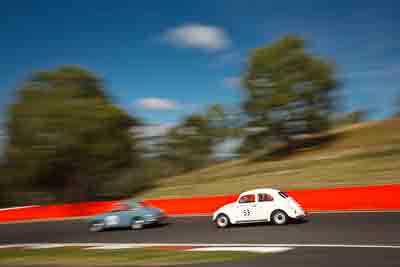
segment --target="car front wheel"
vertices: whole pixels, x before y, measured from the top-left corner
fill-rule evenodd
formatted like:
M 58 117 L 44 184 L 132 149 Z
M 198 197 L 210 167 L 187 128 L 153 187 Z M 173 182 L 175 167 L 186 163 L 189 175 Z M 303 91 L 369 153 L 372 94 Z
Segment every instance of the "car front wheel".
M 131 224 L 130 226 L 132 230 L 139 230 L 143 228 L 144 228 L 144 220 L 140 218 L 132 220 Z
M 221 215 L 217 215 L 219 216 L 217 217 L 215 222 L 218 228 L 225 228 L 229 226 L 230 222 L 228 217 L 224 214 L 219 214 Z
M 271 220 L 274 224 L 278 225 L 282 225 L 287 224 L 288 220 L 288 216 L 287 215 L 284 211 L 281 210 L 277 210 L 273 212 L 271 216 Z

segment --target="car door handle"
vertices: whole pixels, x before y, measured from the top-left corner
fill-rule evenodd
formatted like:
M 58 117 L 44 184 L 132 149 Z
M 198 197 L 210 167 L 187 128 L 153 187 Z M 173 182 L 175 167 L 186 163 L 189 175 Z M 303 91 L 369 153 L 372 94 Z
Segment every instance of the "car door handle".
M 253 206 L 252 204 L 252 207 L 256 207 L 258 206 L 254 204 Z

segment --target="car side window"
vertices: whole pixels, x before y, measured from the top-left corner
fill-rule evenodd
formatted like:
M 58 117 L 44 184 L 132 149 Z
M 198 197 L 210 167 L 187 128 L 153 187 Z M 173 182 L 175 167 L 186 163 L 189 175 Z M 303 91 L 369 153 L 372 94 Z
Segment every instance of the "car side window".
M 248 195 L 243 195 L 239 200 L 239 202 L 240 204 L 249 203 L 255 202 L 255 196 L 254 194 L 250 194 Z
M 261 193 L 259 194 L 258 195 L 258 201 L 260 202 L 264 202 L 273 201 L 273 197 L 270 195 L 265 193 Z
M 111 212 L 117 212 L 126 211 L 130 209 L 131 208 L 127 205 L 118 205 L 114 207 Z

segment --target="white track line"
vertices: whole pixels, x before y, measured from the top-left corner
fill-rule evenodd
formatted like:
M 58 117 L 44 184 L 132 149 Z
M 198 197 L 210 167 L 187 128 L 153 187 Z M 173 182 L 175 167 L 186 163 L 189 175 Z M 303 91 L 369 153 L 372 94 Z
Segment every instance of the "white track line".
M 395 248 L 400 249 L 400 245 L 385 245 L 375 244 L 371 245 L 357 244 L 289 244 L 247 244 L 243 244 L 239 243 L 233 244 L 219 244 L 197 243 L 135 243 L 143 247 L 162 246 L 186 246 L 191 247 L 189 246 L 208 247 L 305 247 L 338 248 Z
M 24 248 L 33 249 L 44 249 L 61 248 L 65 246 L 62 244 L 35 244 L 33 245 L 27 246 Z
M 238 243 L 234 244 L 202 243 L 26 243 L 24 244 L 16 244 L 0 245 L 0 249 L 3 248 L 26 247 L 49 247 L 53 246 L 64 247 L 112 247 L 110 246 L 125 248 L 135 248 L 158 247 L 163 247 L 167 246 L 178 247 L 182 246 L 183 247 L 287 247 L 300 248 L 304 247 L 325 248 L 385 248 L 400 249 L 400 245 L 393 245 L 371 244 L 370 245 L 364 244 L 300 244 L 296 243 L 278 244 L 250 244 L 248 243 L 244 244 Z

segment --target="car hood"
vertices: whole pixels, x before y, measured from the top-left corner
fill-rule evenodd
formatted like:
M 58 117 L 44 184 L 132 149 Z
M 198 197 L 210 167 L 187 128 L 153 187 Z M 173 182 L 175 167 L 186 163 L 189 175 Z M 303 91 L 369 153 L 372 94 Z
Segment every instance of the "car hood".
M 234 207 L 236 203 L 234 202 L 232 203 L 230 203 L 225 205 L 221 207 L 216 211 L 218 211 L 231 208 Z
M 291 208 L 296 209 L 304 212 L 304 210 L 300 204 L 294 199 L 291 197 L 290 197 L 286 199 L 290 207 L 293 207 Z

